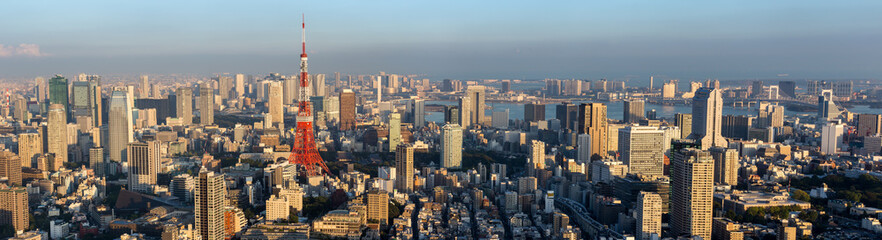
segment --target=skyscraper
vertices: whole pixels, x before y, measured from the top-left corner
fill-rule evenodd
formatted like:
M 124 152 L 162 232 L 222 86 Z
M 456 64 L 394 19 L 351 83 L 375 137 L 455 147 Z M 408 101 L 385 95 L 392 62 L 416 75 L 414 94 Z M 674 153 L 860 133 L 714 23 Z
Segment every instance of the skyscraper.
M 388 224 L 388 218 L 389 196 L 387 192 L 382 190 L 374 190 L 367 193 L 367 220 L 372 221 L 376 221 L 384 225 Z
M 193 124 L 192 117 L 193 119 L 193 105 L 192 107 L 193 100 L 192 89 L 187 87 L 182 87 L 177 89 L 176 94 L 176 117 L 180 119 L 183 125 L 189 125 Z
M 576 124 L 575 123 L 578 116 L 578 106 L 568 102 L 566 102 L 556 105 L 556 118 L 560 121 L 562 128 L 567 129 L 574 129 Z
M 751 91 L 750 96 L 754 98 L 757 98 L 762 96 L 763 94 L 763 88 L 764 84 L 763 81 L 753 81 L 751 85 Z
M 267 106 L 268 108 L 268 112 L 271 116 L 271 125 L 275 127 L 279 124 L 283 124 L 284 115 L 283 110 L 283 92 L 281 82 L 275 81 L 270 81 L 268 87 L 269 87 L 268 102 Z M 280 130 L 285 130 L 280 125 Z
M 818 113 L 817 117 L 820 121 L 824 122 L 838 117 L 840 113 L 839 109 L 833 101 L 833 91 L 824 89 L 826 90 L 821 90 L 821 94 L 818 97 Z
M 470 111 L 470 123 L 473 125 L 481 125 L 485 123 L 485 86 L 469 86 L 467 89 L 467 95 L 469 96 L 471 105 Z
M 16 231 L 23 231 L 29 228 L 29 216 L 28 193 L 26 187 L 15 187 L 5 186 L 4 184 L 0 184 L 0 205 L 0 225 L 7 226 L 11 226 Z
M 47 152 L 55 154 L 55 158 L 62 163 L 67 162 L 68 152 L 68 140 L 67 127 L 66 114 L 64 105 L 58 104 L 52 104 L 49 108 L 48 118 L 49 118 L 47 138 L 48 144 Z
M 681 135 L 677 138 L 683 139 L 687 139 L 690 134 L 691 134 L 692 130 L 692 114 L 680 113 L 676 113 L 675 116 L 675 124 L 680 130 Z
M 464 96 L 459 99 L 459 119 L 458 121 L 462 128 L 467 128 L 472 125 L 471 119 L 472 107 L 471 98 L 467 96 Z
M 101 77 L 97 75 L 87 75 L 86 78 L 89 84 L 89 98 L 92 121 L 93 121 L 93 127 L 98 127 L 102 125 L 104 117 L 102 113 L 103 112 L 102 93 L 102 88 L 100 84 Z
M 401 144 L 402 139 L 401 136 L 401 115 L 398 113 L 390 113 L 389 116 L 389 124 L 388 122 L 389 133 L 388 137 L 389 151 L 392 152 L 396 151 L 398 145 Z
M 396 164 L 395 165 L 396 172 L 395 187 L 399 192 L 409 193 L 413 192 L 414 176 L 413 156 L 414 148 L 407 144 L 401 144 L 397 146 L 395 157 Z
M 129 118 L 130 114 L 127 113 L 128 105 L 127 94 L 122 91 L 113 91 L 111 95 L 108 114 L 109 120 L 108 132 L 109 136 L 108 143 L 109 157 L 110 161 L 117 162 L 123 162 L 126 156 L 125 151 L 127 145 L 130 141 L 132 133 L 131 125 L 129 123 L 133 121 Z
M 425 101 L 420 99 L 416 99 L 415 101 L 414 99 L 414 110 L 413 114 L 414 120 L 414 127 L 419 128 L 425 127 Z
M 642 100 L 631 99 L 624 101 L 624 106 L 623 121 L 627 123 L 639 123 L 639 121 L 644 119 L 644 108 L 645 102 Z
M 690 138 L 695 140 L 700 146 L 704 150 L 714 146 L 723 147 L 727 146 L 727 140 L 721 135 L 722 129 L 722 113 L 723 103 L 721 93 L 719 89 L 705 88 L 701 88 L 696 91 L 693 99 L 692 116 L 692 134 Z
M 588 133 L 591 137 L 591 150 L 592 158 L 596 156 L 600 158 L 604 158 L 607 156 L 608 146 L 608 129 L 607 106 L 602 103 L 584 103 L 579 106 L 578 128 L 580 133 Z
M 878 134 L 882 133 L 882 115 L 876 114 L 860 114 L 858 117 L 857 132 L 857 136 L 865 137 L 866 136 L 874 136 Z
M 22 133 L 18 135 L 18 155 L 21 162 L 21 167 L 27 167 L 36 168 L 36 164 L 33 164 L 37 157 L 43 153 L 43 147 L 42 140 L 38 133 Z
M 649 240 L 658 238 L 661 236 L 662 204 L 662 200 L 659 194 L 650 192 L 641 191 L 638 196 L 636 205 L 635 206 L 636 231 L 638 240 Z M 654 234 L 656 238 L 652 238 Z
M 458 106 L 444 106 L 444 123 L 447 124 L 459 124 L 460 122 L 460 111 Z
M 218 82 L 218 94 L 221 99 L 225 101 L 229 99 L 231 91 L 233 90 L 233 81 L 232 77 L 228 76 L 219 76 L 214 79 Z
M 204 167 L 199 174 L 197 181 L 195 195 L 195 223 L 197 232 L 202 240 L 220 240 L 224 238 L 224 220 L 223 213 L 225 194 L 225 189 L 223 176 L 207 170 Z
M 104 149 L 100 147 L 96 147 L 89 150 L 89 166 L 95 173 L 96 177 L 104 177 L 106 174 L 106 165 L 104 157 Z
M 214 97 L 214 90 L 208 86 L 200 86 L 200 94 L 199 99 L 200 109 L 200 125 L 214 125 L 214 104 L 215 106 Z
M 664 176 L 664 131 L 654 127 L 649 127 L 629 126 L 619 130 L 619 152 L 621 156 L 621 161 L 629 167 L 630 173 L 651 176 Z
M 714 161 L 709 152 L 703 150 L 691 148 L 685 148 L 673 153 L 671 175 L 671 214 L 670 224 L 673 235 L 684 235 L 699 236 L 703 239 L 710 239 L 712 230 L 713 168 Z
M 441 142 L 441 162 L 442 167 L 450 169 L 457 169 L 461 167 L 462 149 L 463 140 L 462 135 L 462 127 L 457 124 L 447 124 L 442 127 L 441 132 L 442 137 Z
M 159 141 L 149 141 L 145 143 L 139 142 L 133 143 L 129 143 L 127 149 L 127 156 L 129 168 L 128 177 L 129 190 L 138 192 L 151 193 L 153 185 L 157 185 L 157 175 L 160 170 L 160 145 Z
M 340 114 L 339 129 L 342 130 L 356 130 L 356 104 L 355 93 L 350 89 L 345 89 L 340 93 L 339 102 L 339 116 Z
M 526 103 L 524 106 L 524 122 L 534 122 L 546 120 L 545 113 L 545 105 L 537 102 L 538 103 Z
M 778 85 L 780 89 L 780 92 L 786 97 L 792 98 L 796 98 L 795 88 L 796 90 L 795 82 L 791 81 L 779 81 Z
M 832 122 L 830 122 L 822 127 L 821 136 L 821 147 L 820 149 L 821 153 L 828 155 L 832 155 L 837 153 L 843 141 L 843 136 L 845 125 Z
M 146 75 L 141 75 L 140 78 L 140 83 L 139 94 L 140 98 L 145 99 L 150 97 L 150 90 L 149 77 Z
M 68 80 L 60 75 L 57 75 L 49 80 L 49 104 L 61 104 L 66 114 L 69 109 L 69 97 Z
M 738 168 L 740 167 L 739 160 L 739 154 L 736 149 L 716 147 L 713 147 L 709 149 L 714 161 L 714 182 L 720 184 L 734 186 L 738 185 Z
M 581 163 L 589 163 L 591 160 L 591 135 L 582 133 L 577 135 L 577 160 Z
M 15 186 L 22 186 L 22 171 L 21 162 L 18 156 L 10 151 L 6 150 L 0 150 L 0 178 L 7 178 L 8 183 Z
M 238 98 L 242 97 L 245 93 L 245 75 L 243 74 L 237 74 L 235 75 L 234 84 L 235 96 L 233 97 Z
M 783 106 L 773 105 L 764 102 L 759 104 L 758 112 L 757 117 L 757 128 L 779 127 L 783 127 L 783 123 L 784 113 L 785 110 Z
M 546 143 L 538 140 L 531 140 L 530 156 L 530 160 L 528 168 L 532 170 L 545 169 L 545 151 Z

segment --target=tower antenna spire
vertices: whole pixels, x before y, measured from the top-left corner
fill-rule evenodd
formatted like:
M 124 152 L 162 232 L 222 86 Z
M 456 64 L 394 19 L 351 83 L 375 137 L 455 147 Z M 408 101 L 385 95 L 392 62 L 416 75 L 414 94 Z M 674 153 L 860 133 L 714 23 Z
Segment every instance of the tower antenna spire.
M 305 36 L 305 14 L 302 14 L 302 54 L 306 55 L 305 48 L 306 39 Z

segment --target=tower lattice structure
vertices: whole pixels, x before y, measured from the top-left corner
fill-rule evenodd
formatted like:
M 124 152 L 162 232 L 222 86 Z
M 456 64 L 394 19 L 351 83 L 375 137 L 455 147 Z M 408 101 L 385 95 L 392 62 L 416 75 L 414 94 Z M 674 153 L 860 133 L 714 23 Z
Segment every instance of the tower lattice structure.
M 312 107 L 309 100 L 310 94 L 310 86 L 307 68 L 307 55 L 305 49 L 305 20 L 302 23 L 302 49 L 300 69 L 300 84 L 298 100 L 299 111 L 296 118 L 296 124 L 294 140 L 292 151 L 289 161 L 299 165 L 301 175 L 310 176 L 317 176 L 322 175 L 323 171 L 330 174 L 330 171 L 319 154 L 314 138 L 313 129 Z

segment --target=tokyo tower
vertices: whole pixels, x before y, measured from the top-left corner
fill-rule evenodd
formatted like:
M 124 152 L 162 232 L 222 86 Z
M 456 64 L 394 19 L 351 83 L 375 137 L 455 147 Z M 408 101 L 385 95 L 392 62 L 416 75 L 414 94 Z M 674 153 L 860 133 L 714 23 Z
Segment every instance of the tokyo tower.
M 310 94 L 310 86 L 307 68 L 307 55 L 305 49 L 305 15 L 302 22 L 302 49 L 300 69 L 300 84 L 298 100 L 299 110 L 296 119 L 296 127 L 291 156 L 289 158 L 290 162 L 300 165 L 301 175 L 308 176 L 319 176 L 324 172 L 330 174 L 329 170 L 320 156 L 316 146 L 314 138 L 312 120 L 313 122 L 311 104 L 309 100 Z

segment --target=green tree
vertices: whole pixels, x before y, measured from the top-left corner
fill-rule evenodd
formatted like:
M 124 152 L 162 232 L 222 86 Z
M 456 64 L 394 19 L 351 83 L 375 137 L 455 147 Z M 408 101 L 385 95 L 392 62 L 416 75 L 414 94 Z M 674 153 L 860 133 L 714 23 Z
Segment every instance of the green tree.
M 809 194 L 804 191 L 797 189 L 792 192 L 791 197 L 792 198 L 800 201 L 809 202 L 811 199 L 809 195 Z

